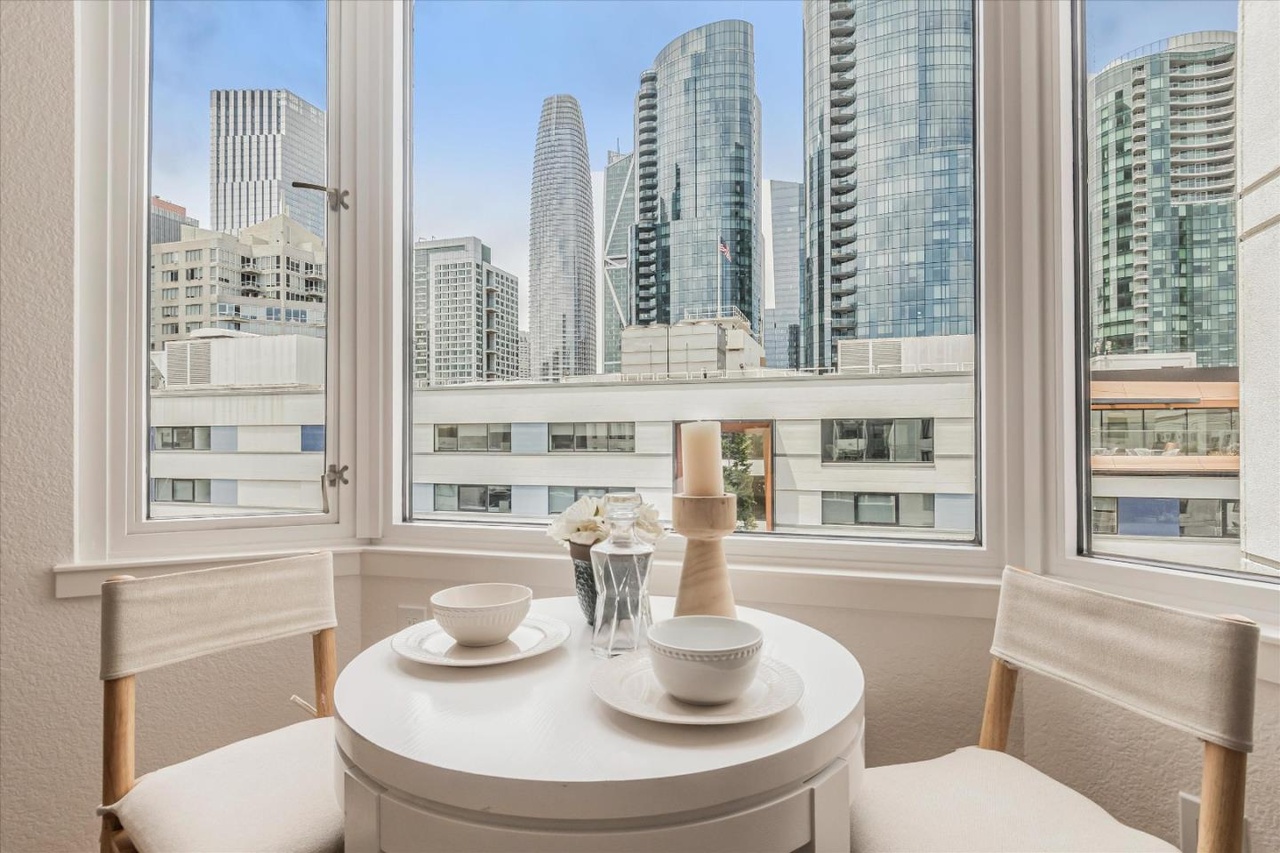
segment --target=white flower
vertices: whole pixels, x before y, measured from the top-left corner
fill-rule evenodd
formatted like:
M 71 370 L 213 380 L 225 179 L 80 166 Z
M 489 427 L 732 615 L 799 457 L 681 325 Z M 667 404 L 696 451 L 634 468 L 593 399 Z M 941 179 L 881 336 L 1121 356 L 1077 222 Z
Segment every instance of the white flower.
M 653 504 L 645 503 L 639 508 L 636 524 L 636 528 L 642 536 L 650 541 L 655 542 L 665 536 L 666 532 L 659 519 L 658 511 Z
M 553 519 L 548 529 L 548 535 L 567 548 L 570 542 L 588 545 L 593 544 L 606 538 L 607 533 L 603 523 L 603 503 L 601 499 L 593 496 L 584 496 Z

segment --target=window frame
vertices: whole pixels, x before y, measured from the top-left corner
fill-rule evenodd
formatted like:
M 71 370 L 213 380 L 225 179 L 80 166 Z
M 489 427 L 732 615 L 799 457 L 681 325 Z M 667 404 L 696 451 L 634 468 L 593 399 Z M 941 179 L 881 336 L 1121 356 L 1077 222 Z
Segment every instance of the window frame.
M 150 248 L 147 243 L 150 179 L 150 4 L 145 2 L 77 6 L 76 69 L 76 237 L 78 297 L 76 563 L 84 564 L 178 554 L 226 552 L 226 530 L 239 530 L 234 548 L 252 551 L 304 542 L 346 544 L 356 534 L 356 489 L 328 489 L 328 511 L 256 516 L 221 516 L 214 518 L 150 518 L 148 345 L 150 333 Z M 325 467 L 340 460 L 355 467 L 354 337 L 357 281 L 353 259 L 359 245 L 356 216 L 330 215 L 330 265 L 340 269 L 343 286 L 328 307 Z M 359 100 L 352 98 L 359 66 L 375 59 L 357 45 L 356 31 L 369 16 L 360 5 L 327 2 L 328 126 L 329 184 L 350 187 L 356 180 L 352 144 L 359 131 Z

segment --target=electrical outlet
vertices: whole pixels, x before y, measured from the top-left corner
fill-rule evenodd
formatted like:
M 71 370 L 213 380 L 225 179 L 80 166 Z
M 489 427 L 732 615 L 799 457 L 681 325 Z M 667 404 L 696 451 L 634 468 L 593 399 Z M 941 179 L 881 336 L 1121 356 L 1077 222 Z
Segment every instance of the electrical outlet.
M 399 605 L 398 609 L 399 615 L 399 624 L 402 629 L 426 620 L 428 617 L 426 606 L 412 605 Z
M 1198 842 L 1198 831 L 1200 800 L 1198 796 L 1185 792 L 1179 792 L 1180 841 L 1179 848 L 1183 853 L 1196 853 Z M 1250 836 L 1249 821 L 1245 818 L 1244 835 L 1241 853 L 1250 853 Z

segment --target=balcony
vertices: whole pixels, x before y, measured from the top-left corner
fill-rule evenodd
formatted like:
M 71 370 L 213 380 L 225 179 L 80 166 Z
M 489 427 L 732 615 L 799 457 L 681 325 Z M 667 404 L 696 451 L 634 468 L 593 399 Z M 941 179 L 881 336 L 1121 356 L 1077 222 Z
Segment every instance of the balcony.
M 843 228 L 833 228 L 831 232 L 830 241 L 833 246 L 841 246 L 855 242 L 858 236 L 856 227 L 851 226 Z
M 831 74 L 829 82 L 832 90 L 839 90 L 852 88 L 856 85 L 857 79 L 856 71 L 841 71 Z

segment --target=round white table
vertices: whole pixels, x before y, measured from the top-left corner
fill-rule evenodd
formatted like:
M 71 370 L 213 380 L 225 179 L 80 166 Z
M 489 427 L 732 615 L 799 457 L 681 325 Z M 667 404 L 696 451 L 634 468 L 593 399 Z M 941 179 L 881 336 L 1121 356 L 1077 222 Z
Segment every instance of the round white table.
M 738 615 L 764 631 L 764 653 L 790 664 L 804 679 L 805 693 L 797 706 L 766 720 L 727 726 L 683 726 L 640 720 L 611 709 L 595 697 L 588 684 L 591 671 L 602 662 L 590 652 L 590 632 L 573 597 L 534 600 L 531 612 L 557 617 L 571 626 L 572 634 L 562 647 L 534 658 L 492 667 L 460 668 L 425 665 L 402 659 L 384 639 L 361 653 L 342 672 L 334 689 L 339 782 L 346 813 L 346 853 L 421 851 L 584 851 L 820 851 L 849 849 L 848 808 L 863 771 L 863 674 L 855 658 L 837 641 L 799 622 L 741 606 Z M 654 620 L 670 617 L 673 599 L 653 598 Z

